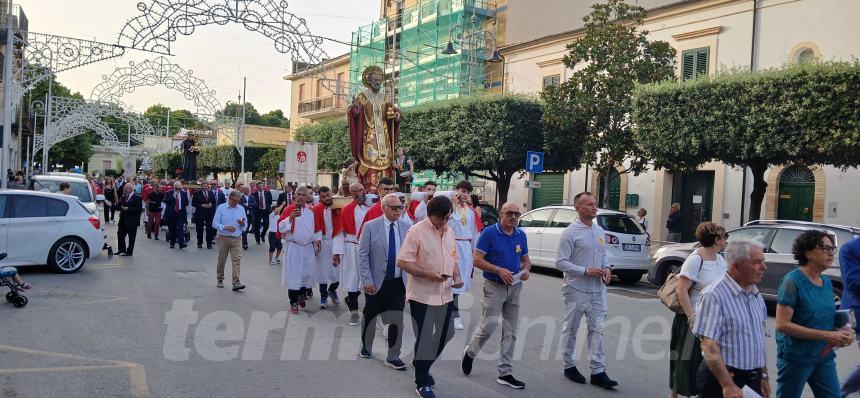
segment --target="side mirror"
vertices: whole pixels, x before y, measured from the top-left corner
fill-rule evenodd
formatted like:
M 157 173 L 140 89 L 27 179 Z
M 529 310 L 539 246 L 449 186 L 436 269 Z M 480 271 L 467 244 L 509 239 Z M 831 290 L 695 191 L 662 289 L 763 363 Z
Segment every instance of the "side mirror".
M 96 197 L 96 201 L 105 201 L 105 196 L 101 194 L 97 194 Z
M 0 260 L 2 260 L 6 258 L 7 257 L 7 253 L 0 253 Z

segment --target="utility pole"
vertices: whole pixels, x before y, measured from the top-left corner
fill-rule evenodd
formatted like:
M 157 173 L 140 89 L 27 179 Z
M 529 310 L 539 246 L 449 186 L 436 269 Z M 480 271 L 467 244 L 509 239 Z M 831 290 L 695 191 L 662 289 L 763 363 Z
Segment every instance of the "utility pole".
M 0 154 L 0 171 L 2 171 L 2 181 L 0 181 L 0 188 L 8 188 L 8 179 L 6 175 L 6 170 L 10 168 L 12 111 L 13 103 L 12 99 L 13 93 L 13 83 L 14 39 L 13 21 L 14 7 L 12 0 L 7 0 L 8 4 L 6 31 L 6 54 L 5 58 L 3 79 L 4 87 L 4 103 L 2 156 Z
M 245 116 L 246 86 L 247 78 L 243 76 L 243 91 L 240 100 L 242 108 L 242 116 L 241 127 L 239 135 L 239 140 L 241 144 L 240 150 L 241 164 L 241 173 L 243 180 L 247 185 L 247 179 L 244 175 L 245 169 L 245 139 L 244 135 L 245 123 Z

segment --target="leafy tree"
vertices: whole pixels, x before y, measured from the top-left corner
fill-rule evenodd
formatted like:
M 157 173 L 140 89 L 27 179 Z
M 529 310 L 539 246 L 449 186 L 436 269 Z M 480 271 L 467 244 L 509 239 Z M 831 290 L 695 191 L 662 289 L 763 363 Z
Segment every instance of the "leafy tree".
M 417 169 L 431 169 L 438 173 L 449 171 L 460 171 L 467 175 L 495 181 L 501 202 L 506 202 L 511 176 L 523 169 L 527 150 L 542 150 L 544 139 L 544 128 L 541 120 L 543 112 L 539 101 L 526 97 L 508 94 L 484 94 L 437 102 L 411 109 L 404 114 L 401 129 L 399 145 L 408 148 Z M 579 147 L 567 148 L 566 155 L 578 162 L 581 155 Z
M 750 220 L 760 219 L 761 206 L 767 187 L 764 175 L 770 166 L 794 164 L 807 165 L 824 164 L 843 168 L 860 165 L 860 117 L 856 108 L 860 100 L 860 61 L 797 66 L 755 73 L 743 72 L 726 72 L 713 79 L 697 79 L 680 85 L 668 83 L 644 86 L 638 89 L 635 95 L 633 118 L 637 127 L 636 140 L 656 166 L 679 171 L 692 170 L 709 161 L 718 160 L 733 166 L 750 167 L 753 179 L 753 189 L 750 195 Z
M 667 42 L 647 40 L 648 31 L 640 29 L 646 14 L 645 9 L 636 5 L 631 5 L 622 0 L 609 0 L 605 3 L 592 5 L 593 12 L 585 17 L 584 36 L 566 47 L 571 51 L 564 58 L 564 64 L 574 71 L 569 79 L 556 87 L 548 87 L 542 95 L 546 103 L 544 121 L 547 126 L 546 147 L 548 154 L 562 160 L 561 169 L 570 170 L 579 168 L 579 157 L 564 158 L 563 154 L 575 147 L 583 147 L 586 162 L 602 172 L 605 182 L 603 207 L 609 207 L 610 170 L 629 162 L 623 172 L 641 173 L 649 163 L 635 143 L 629 115 L 631 111 L 631 96 L 636 85 L 674 79 L 673 60 L 676 52 Z
M 232 145 L 218 145 L 216 146 L 202 148 L 198 157 L 198 169 L 203 173 L 230 173 L 233 181 L 237 181 L 241 166 L 239 162 L 240 158 L 237 149 Z
M 95 136 L 89 132 L 66 140 L 53 145 L 49 150 L 49 161 L 50 165 L 61 164 L 67 169 L 79 164 L 88 162 L 92 154 L 92 146 L 95 141 Z M 45 110 L 41 109 L 37 111 L 30 109 L 30 103 L 38 100 L 44 102 L 49 89 L 49 80 L 45 79 L 39 82 L 24 98 L 22 104 L 25 114 L 32 118 L 35 112 L 39 112 L 38 123 L 31 119 L 38 132 L 42 133 L 43 119 Z M 57 80 L 54 74 L 53 81 L 50 85 L 52 95 L 56 97 L 65 97 L 82 99 L 83 97 L 79 92 L 72 93 L 70 89 Z M 40 151 L 36 159 L 42 159 Z
M 279 172 L 280 162 L 284 162 L 284 150 L 281 148 L 270 148 L 256 161 L 256 170 L 267 177 L 274 177 L 277 182 L 279 187 L 284 187 L 283 174 Z
M 143 116 L 156 130 L 167 128 L 168 111 L 170 114 L 170 130 L 167 136 L 173 136 L 179 132 L 180 128 L 191 129 L 201 128 L 203 126 L 198 117 L 186 109 L 181 109 L 173 110 L 159 103 L 151 106 L 144 111 Z
M 252 103 L 248 102 L 244 102 L 245 124 L 256 125 L 263 125 L 263 120 L 259 113 L 255 108 Z M 225 106 L 224 110 L 218 113 L 227 116 L 230 117 L 241 117 L 242 113 L 242 105 L 231 102 Z
M 318 151 L 318 169 L 332 172 L 336 172 L 342 169 L 347 161 L 352 157 L 351 153 L 347 121 L 344 119 L 337 119 L 316 124 L 303 126 L 297 129 L 295 140 L 318 143 L 320 144 Z
M 156 174 L 173 177 L 177 168 L 181 168 L 183 163 L 183 158 L 181 153 L 177 152 L 168 152 L 166 153 L 158 154 L 152 157 L 152 162 L 153 170 Z
M 290 128 L 290 122 L 289 118 L 285 117 L 282 110 L 277 109 L 264 114 L 261 117 L 262 121 L 262 125 L 274 127 L 286 128 Z

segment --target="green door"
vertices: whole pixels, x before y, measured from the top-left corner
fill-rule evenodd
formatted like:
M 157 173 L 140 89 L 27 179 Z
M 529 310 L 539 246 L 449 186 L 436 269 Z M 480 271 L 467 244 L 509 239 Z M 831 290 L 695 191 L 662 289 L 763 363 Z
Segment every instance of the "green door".
M 682 230 L 682 242 L 688 242 L 695 241 L 695 231 L 700 223 L 713 220 L 712 210 L 713 202 L 713 194 L 715 173 L 711 171 L 698 171 L 690 173 L 678 174 L 673 175 L 673 202 L 680 204 L 683 225 Z
M 619 173 L 614 169 L 610 169 L 609 204 L 607 208 L 604 204 L 605 186 L 606 182 L 604 174 L 599 175 L 600 180 L 598 196 L 598 207 L 619 210 L 620 208 L 621 179 Z
M 535 175 L 534 179 L 541 183 L 541 188 L 533 189 L 533 194 L 532 198 L 531 209 L 535 209 L 546 206 L 556 204 L 561 204 L 563 201 L 564 177 L 564 173 L 541 173 Z
M 785 220 L 812 221 L 812 210 L 814 202 L 815 184 L 815 180 L 814 175 L 809 168 L 800 166 L 792 166 L 785 170 L 780 177 L 778 202 L 777 207 L 777 218 Z

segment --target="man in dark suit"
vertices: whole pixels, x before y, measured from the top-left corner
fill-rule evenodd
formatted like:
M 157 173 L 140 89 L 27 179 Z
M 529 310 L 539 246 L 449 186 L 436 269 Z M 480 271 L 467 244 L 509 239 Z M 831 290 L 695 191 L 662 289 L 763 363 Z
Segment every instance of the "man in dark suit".
M 383 317 L 383 322 L 388 325 L 388 353 L 384 364 L 397 370 L 405 370 L 406 366 L 400 358 L 403 327 L 403 311 L 405 306 L 407 274 L 396 266 L 396 257 L 411 225 L 400 218 L 405 208 L 396 195 L 390 193 L 382 199 L 383 215 L 364 224 L 358 246 L 358 264 L 365 295 L 364 318 L 362 333 L 362 347 L 360 353 L 361 358 L 372 358 L 372 344 L 375 334 L 375 320 L 377 316 Z
M 258 205 L 257 204 L 256 199 L 251 193 L 250 187 L 241 184 L 237 187 L 242 193 L 240 200 L 240 205 L 244 207 L 247 216 L 246 220 L 253 220 Z M 253 223 L 247 221 L 245 229 L 242 232 L 242 245 L 244 250 L 248 249 L 247 235 L 250 230 Z
M 290 184 L 285 184 L 284 191 L 280 193 L 277 199 L 276 206 L 281 206 L 282 203 L 286 203 L 286 206 L 292 205 L 294 197 L 293 188 Z
M 187 206 L 190 202 L 188 193 L 184 191 L 181 182 L 177 181 L 173 185 L 173 190 L 166 194 L 164 199 L 165 207 L 165 213 L 163 219 L 168 227 L 170 238 L 170 248 L 174 248 L 178 240 L 180 249 L 187 247 L 185 240 L 185 226 L 187 222 Z
M 118 237 L 118 250 L 121 256 L 132 256 L 134 247 L 137 230 L 140 224 L 141 215 L 143 211 L 143 205 L 140 196 L 135 193 L 132 184 L 125 184 L 123 192 L 118 204 L 120 212 L 117 235 Z M 126 245 L 126 235 L 128 238 L 128 245 Z
M 210 183 L 210 188 L 215 198 L 215 204 L 214 208 L 217 209 L 217 207 L 224 203 L 227 203 L 227 196 L 224 191 L 224 190 L 220 188 L 220 183 L 216 180 L 212 180 L 211 185 Z
M 204 181 L 201 185 L 201 189 L 194 193 L 192 200 L 192 206 L 196 209 L 191 219 L 195 224 L 197 239 L 197 247 L 202 248 L 205 232 L 205 240 L 207 248 L 212 250 L 215 230 L 212 227 L 212 221 L 214 217 L 216 198 L 210 189 L 210 185 L 208 181 Z
M 264 182 L 258 182 L 256 186 L 256 192 L 254 193 L 254 197 L 258 205 L 253 218 L 254 222 L 253 229 L 257 244 L 265 243 L 265 240 L 269 225 L 269 220 L 268 216 L 271 211 L 272 203 L 272 195 L 270 191 L 267 191 Z

